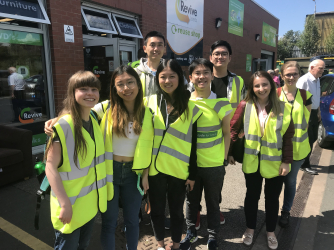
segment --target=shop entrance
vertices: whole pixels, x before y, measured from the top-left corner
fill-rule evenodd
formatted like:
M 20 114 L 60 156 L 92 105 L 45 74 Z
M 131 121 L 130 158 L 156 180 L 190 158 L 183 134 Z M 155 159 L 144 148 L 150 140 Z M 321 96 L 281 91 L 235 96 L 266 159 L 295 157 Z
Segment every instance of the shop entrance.
M 110 93 L 110 83 L 111 77 L 113 72 L 118 66 L 126 64 L 135 60 L 135 43 L 128 43 L 130 42 L 125 43 L 117 38 L 102 38 L 104 39 L 88 40 L 83 41 L 84 65 L 86 71 L 91 71 L 100 79 L 102 86 L 100 94 L 100 101 L 103 101 L 109 99 Z

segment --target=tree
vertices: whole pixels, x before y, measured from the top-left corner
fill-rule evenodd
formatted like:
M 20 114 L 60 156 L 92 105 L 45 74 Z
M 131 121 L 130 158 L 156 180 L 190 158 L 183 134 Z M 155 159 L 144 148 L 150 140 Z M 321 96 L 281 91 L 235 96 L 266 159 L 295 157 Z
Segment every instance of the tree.
M 280 60 L 284 60 L 286 58 L 291 58 L 292 56 L 293 49 L 297 44 L 300 38 L 300 32 L 298 31 L 289 30 L 284 34 L 282 38 L 279 39 L 277 49 L 278 47 L 278 57 Z
M 298 44 L 301 49 L 303 54 L 307 56 L 311 56 L 315 54 L 317 52 L 319 43 L 321 38 L 321 36 L 319 32 L 317 23 L 316 23 L 314 15 L 308 15 L 306 19 L 304 29 L 300 37 L 300 41 Z
M 333 24 L 332 29 L 330 34 L 327 38 L 326 41 L 326 45 L 328 52 L 329 53 L 333 53 L 334 55 L 334 26 Z

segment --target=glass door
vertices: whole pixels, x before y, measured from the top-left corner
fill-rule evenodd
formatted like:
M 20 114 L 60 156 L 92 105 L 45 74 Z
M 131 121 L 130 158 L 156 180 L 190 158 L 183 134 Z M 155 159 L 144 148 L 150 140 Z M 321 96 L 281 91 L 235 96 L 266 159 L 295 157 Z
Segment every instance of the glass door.
M 102 87 L 100 93 L 100 101 L 103 101 L 109 99 L 110 93 L 110 82 L 112 74 L 115 68 L 119 67 L 118 41 L 117 38 L 108 38 L 104 39 L 90 40 L 83 41 L 84 65 L 86 71 L 91 71 L 98 77 L 101 82 Z
M 133 62 L 137 60 L 135 49 L 135 45 L 122 45 L 120 46 L 119 55 L 119 61 L 120 65 L 126 65 L 130 62 Z
M 269 70 L 268 66 L 269 64 L 268 59 L 254 59 L 253 62 L 253 74 L 256 71 L 265 71 Z

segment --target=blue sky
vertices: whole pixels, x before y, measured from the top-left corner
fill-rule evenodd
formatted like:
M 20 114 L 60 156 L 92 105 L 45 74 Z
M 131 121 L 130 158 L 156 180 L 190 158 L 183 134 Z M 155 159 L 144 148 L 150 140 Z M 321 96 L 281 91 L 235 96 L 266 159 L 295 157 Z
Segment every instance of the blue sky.
M 290 30 L 298 31 L 303 31 L 304 27 L 305 19 L 307 14 L 314 14 L 315 1 L 311 0 L 256 0 L 254 1 L 256 2 L 280 20 L 279 27 L 279 37 L 283 36 L 286 32 Z M 325 12 L 334 11 L 334 0 L 316 0 L 316 12 Z

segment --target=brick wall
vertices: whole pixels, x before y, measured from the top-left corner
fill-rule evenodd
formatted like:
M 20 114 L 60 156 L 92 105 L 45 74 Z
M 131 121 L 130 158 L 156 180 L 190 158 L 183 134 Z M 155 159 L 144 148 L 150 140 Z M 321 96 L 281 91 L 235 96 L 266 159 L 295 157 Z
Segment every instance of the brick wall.
M 229 66 L 229 70 L 243 77 L 246 83 L 252 73 L 245 73 L 246 63 L 246 54 L 251 54 L 253 59 L 261 57 L 261 49 L 275 52 L 275 62 L 276 56 L 277 48 L 262 44 L 261 39 L 255 42 L 255 34 L 262 34 L 262 25 L 263 21 L 278 29 L 279 21 L 265 11 L 249 0 L 238 0 L 244 4 L 245 13 L 244 16 L 244 35 L 241 37 L 228 33 L 228 14 L 229 0 L 205 0 L 204 7 L 204 40 L 203 57 L 208 59 L 211 44 L 218 39 L 226 40 L 231 44 L 233 53 L 231 62 Z M 83 45 L 81 21 L 80 0 L 47 0 L 47 11 L 51 22 L 50 29 L 51 52 L 56 112 L 60 111 L 62 102 L 66 93 L 66 84 L 68 79 L 74 72 L 84 69 Z M 139 25 L 144 37 L 150 30 L 155 30 L 159 31 L 166 36 L 166 0 L 97 0 L 93 3 L 109 6 L 113 8 L 136 14 L 140 19 Z M 70 25 L 74 26 L 75 43 L 65 43 L 64 38 L 64 24 Z M 215 27 L 215 19 L 220 16 L 223 19 L 221 27 L 217 29 Z

